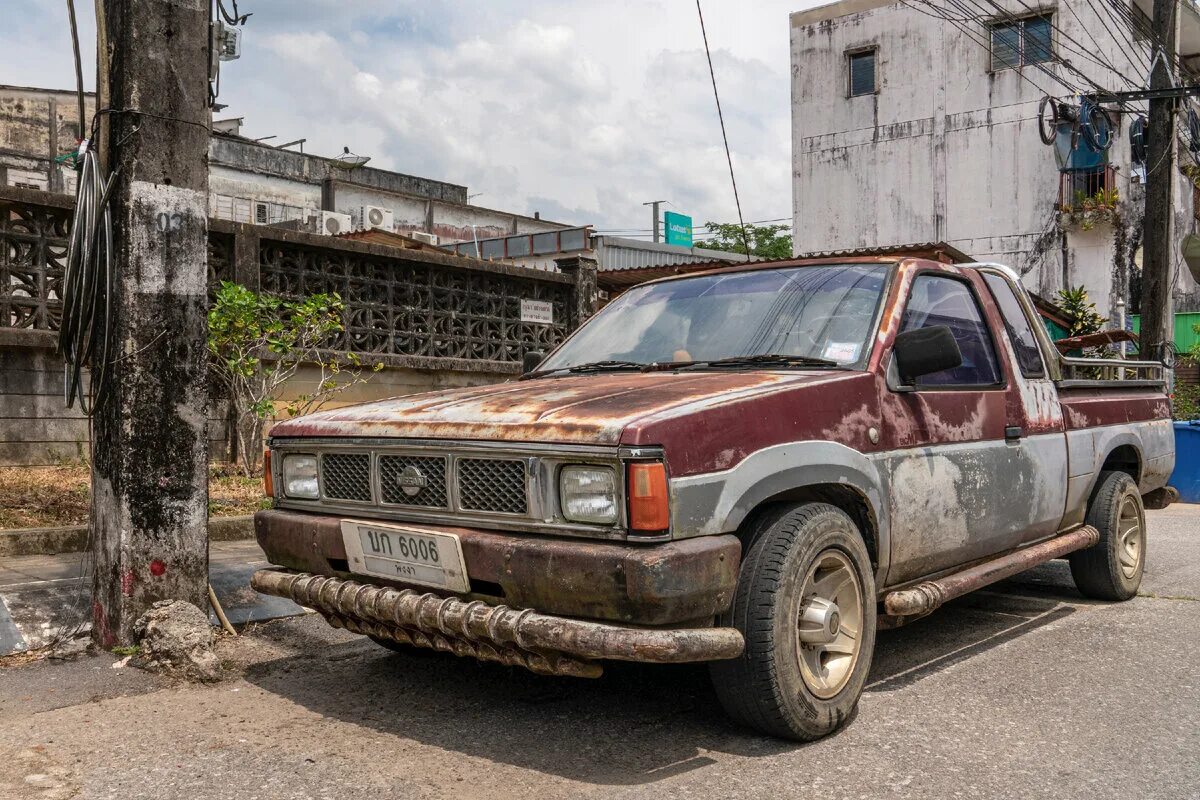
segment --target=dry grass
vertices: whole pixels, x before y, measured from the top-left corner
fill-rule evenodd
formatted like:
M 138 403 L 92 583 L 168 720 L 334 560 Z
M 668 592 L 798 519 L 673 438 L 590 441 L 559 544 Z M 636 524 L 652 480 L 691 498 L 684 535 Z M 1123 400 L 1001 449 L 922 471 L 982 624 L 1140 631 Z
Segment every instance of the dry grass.
M 36 527 L 55 527 L 85 524 L 88 520 L 90 492 L 90 467 L 82 462 L 52 467 L 0 467 L 0 529 Z M 268 506 L 270 502 L 263 497 L 261 480 L 244 478 L 228 465 L 214 464 L 210 469 L 209 498 L 209 516 L 234 516 L 248 514 Z

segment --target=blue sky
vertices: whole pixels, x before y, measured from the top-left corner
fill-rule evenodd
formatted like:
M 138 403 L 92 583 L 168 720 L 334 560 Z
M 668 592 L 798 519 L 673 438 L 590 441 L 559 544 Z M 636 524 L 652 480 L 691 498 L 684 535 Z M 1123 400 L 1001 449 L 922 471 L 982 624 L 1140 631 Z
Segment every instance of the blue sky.
M 344 146 L 372 158 L 372 165 L 468 185 L 476 204 L 611 229 L 648 229 L 647 200 L 664 199 L 697 220 L 736 218 L 694 3 L 690 0 L 427 2 L 386 0 L 241 0 L 241 12 L 254 12 L 243 33 L 243 59 L 223 65 L 221 101 L 230 107 L 219 116 L 244 116 L 246 136 L 276 135 L 278 143 L 307 136 L 306 151 L 334 155 Z M 746 220 L 767 220 L 791 215 L 788 12 L 816 4 L 809 0 L 705 0 L 705 14 Z M 63 0 L 2 0 L 8 12 L 0 39 L 0 83 L 70 88 L 74 81 Z M 77 0 L 85 41 L 94 37 L 90 2 Z M 92 81 L 93 47 L 85 53 L 89 87 Z

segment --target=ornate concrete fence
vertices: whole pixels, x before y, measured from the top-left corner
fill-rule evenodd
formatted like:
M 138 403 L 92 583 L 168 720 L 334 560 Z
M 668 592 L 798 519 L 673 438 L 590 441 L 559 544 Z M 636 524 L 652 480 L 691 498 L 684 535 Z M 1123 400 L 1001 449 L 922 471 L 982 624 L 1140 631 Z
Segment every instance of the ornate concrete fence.
M 344 400 L 356 401 L 438 387 L 497 381 L 518 373 L 525 351 L 552 349 L 594 309 L 596 300 L 595 262 L 582 258 L 564 259 L 556 273 L 453 255 L 406 250 L 267 227 L 210 220 L 208 274 L 210 288 L 228 279 L 260 291 L 292 296 L 336 291 L 345 301 L 345 332 L 334 349 L 358 354 L 365 364 L 381 363 L 388 368 Z M 73 197 L 0 185 L 0 465 L 50 463 L 86 453 L 87 423 L 77 411 L 67 411 L 62 400 L 62 362 L 54 355 L 62 307 L 61 293 Z M 215 407 L 210 435 L 214 446 L 227 441 L 222 410 Z

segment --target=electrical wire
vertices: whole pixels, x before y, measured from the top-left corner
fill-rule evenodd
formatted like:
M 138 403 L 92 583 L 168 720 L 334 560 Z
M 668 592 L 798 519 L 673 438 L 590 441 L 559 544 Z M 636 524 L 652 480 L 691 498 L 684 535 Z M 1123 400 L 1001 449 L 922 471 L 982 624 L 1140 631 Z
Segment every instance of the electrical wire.
M 73 47 L 73 53 L 76 76 L 78 109 L 79 117 L 79 134 L 81 139 L 86 126 L 86 109 L 79 37 L 74 0 L 66 0 Z
M 746 253 L 750 254 L 750 246 L 740 203 L 727 135 L 719 98 L 718 90 L 701 7 L 701 0 L 696 0 L 696 3 L 702 34 L 720 125 L 738 214 L 739 224 Z

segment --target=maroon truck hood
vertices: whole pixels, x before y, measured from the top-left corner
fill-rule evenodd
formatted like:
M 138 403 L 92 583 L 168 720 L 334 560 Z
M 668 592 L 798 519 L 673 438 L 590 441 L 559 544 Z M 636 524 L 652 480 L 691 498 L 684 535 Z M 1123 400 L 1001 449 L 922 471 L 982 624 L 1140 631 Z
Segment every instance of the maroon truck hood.
M 847 378 L 857 373 L 820 371 L 806 372 L 754 372 L 670 373 L 610 373 L 530 380 L 417 394 L 321 412 L 276 424 L 271 431 L 272 437 L 388 437 L 602 444 L 620 444 L 623 430 L 632 423 L 689 413 L 722 402 Z

